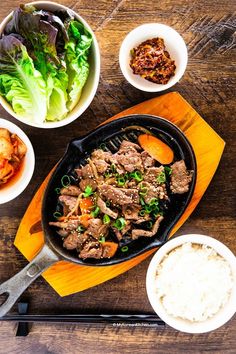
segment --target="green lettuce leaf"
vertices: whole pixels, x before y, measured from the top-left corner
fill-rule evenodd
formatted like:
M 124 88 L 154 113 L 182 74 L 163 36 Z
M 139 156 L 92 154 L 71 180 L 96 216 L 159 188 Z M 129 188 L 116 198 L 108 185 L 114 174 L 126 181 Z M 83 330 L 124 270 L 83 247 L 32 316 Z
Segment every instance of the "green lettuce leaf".
M 76 21 L 71 21 L 68 28 L 69 40 L 65 46 L 66 54 L 65 52 L 65 57 L 67 65 L 68 81 L 68 89 L 69 101 L 67 104 L 67 106 L 70 111 L 75 107 L 79 100 L 81 96 L 82 90 L 85 84 L 89 74 L 89 61 L 88 63 L 89 50 L 91 46 L 92 40 L 92 36 L 84 27 L 80 22 Z
M 0 94 L 5 97 L 7 101 L 11 104 L 14 111 L 18 116 L 26 120 L 40 124 L 45 120 L 47 112 L 46 85 L 40 72 L 35 69 L 33 61 L 29 56 L 26 48 L 19 39 L 12 35 L 8 35 L 0 39 Z

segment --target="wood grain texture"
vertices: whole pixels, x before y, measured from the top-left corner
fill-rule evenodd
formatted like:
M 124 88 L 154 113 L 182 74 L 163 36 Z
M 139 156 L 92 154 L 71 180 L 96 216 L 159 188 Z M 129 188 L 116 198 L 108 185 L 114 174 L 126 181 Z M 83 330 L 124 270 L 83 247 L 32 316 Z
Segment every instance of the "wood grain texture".
M 187 70 L 182 79 L 173 89 L 181 94 L 219 134 L 227 143 L 221 162 L 210 186 L 194 212 L 178 233 L 201 232 L 214 236 L 224 243 L 236 253 L 235 237 L 236 233 L 236 205 L 235 196 L 236 150 L 235 89 L 236 83 L 235 66 L 236 62 L 235 45 L 235 0 L 192 0 L 165 0 L 161 1 L 145 0 L 130 1 L 104 0 L 89 1 L 61 0 L 60 2 L 71 7 L 87 20 L 97 35 L 102 55 L 102 66 L 100 83 L 97 93 L 91 105 L 78 121 L 63 128 L 48 131 L 31 128 L 23 124 L 17 123 L 29 136 L 33 144 L 37 158 L 34 176 L 30 184 L 19 198 L 0 207 L 0 279 L 3 281 L 19 271 L 27 262 L 17 250 L 12 246 L 16 231 L 27 206 L 50 169 L 54 166 L 65 149 L 67 141 L 76 136 L 83 135 L 110 117 L 131 106 L 156 96 L 136 90 L 127 83 L 120 72 L 118 60 L 119 47 L 125 35 L 139 24 L 158 21 L 172 26 L 181 33 L 188 46 L 189 58 Z M 236 353 L 236 318 L 226 325 L 212 333 L 200 335 L 191 335 L 180 333 L 170 329 L 160 331 L 152 329 L 138 328 L 88 327 L 84 326 L 34 325 L 28 338 L 14 338 L 14 325 L 5 323 L 0 324 L 0 354 L 25 353 L 96 353 L 159 353 Z M 117 311 L 152 311 L 146 296 L 145 285 L 145 276 L 150 257 L 141 264 L 115 279 L 81 293 L 61 298 L 50 288 L 42 277 L 27 290 L 24 297 L 31 300 L 31 312 L 76 311 Z M 19 0 L 9 0 L 1 3 L 0 20 L 19 4 Z M 0 107 L 0 116 L 15 121 Z

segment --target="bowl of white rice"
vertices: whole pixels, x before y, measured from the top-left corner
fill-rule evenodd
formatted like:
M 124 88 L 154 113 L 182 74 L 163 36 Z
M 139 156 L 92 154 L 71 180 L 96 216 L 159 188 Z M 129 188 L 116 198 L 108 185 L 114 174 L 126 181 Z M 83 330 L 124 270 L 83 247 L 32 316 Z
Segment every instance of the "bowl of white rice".
M 154 310 L 162 320 L 172 327 L 183 332 L 192 333 L 202 333 L 214 330 L 225 324 L 236 313 L 236 258 L 232 252 L 223 244 L 217 240 L 208 236 L 195 234 L 181 236 L 170 240 L 156 252 L 150 263 L 147 273 L 146 284 L 147 292 L 149 300 Z

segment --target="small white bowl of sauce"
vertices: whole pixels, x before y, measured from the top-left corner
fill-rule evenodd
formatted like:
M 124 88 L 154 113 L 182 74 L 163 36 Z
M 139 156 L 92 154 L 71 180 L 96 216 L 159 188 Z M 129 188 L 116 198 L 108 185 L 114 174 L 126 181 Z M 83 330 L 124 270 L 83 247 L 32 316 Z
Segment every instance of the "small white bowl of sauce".
M 0 129 L 7 130 L 9 131 L 10 135 L 14 134 L 21 140 L 26 147 L 26 153 L 24 157 L 20 161 L 20 162 L 14 170 L 11 177 L 8 179 L 6 183 L 0 183 L 0 205 L 10 201 L 14 199 L 23 192 L 29 183 L 32 177 L 34 171 L 35 163 L 35 156 L 33 148 L 31 142 L 27 136 L 18 126 L 7 120 L 0 118 Z M 1 144 L 0 146 L 0 162 L 4 163 L 4 159 L 1 155 Z

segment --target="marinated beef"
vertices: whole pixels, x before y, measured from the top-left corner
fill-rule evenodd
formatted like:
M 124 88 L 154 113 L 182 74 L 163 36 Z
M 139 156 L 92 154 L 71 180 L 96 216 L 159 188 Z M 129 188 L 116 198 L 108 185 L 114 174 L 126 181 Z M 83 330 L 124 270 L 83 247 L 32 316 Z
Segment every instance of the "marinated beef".
M 177 194 L 182 194 L 188 192 L 189 188 L 189 183 L 191 182 L 192 178 L 192 171 L 187 171 L 187 169 L 184 160 L 180 160 L 171 165 L 172 172 L 171 177 L 170 190 L 171 188 L 172 193 Z
M 77 202 L 77 198 L 73 196 L 65 195 L 60 195 L 59 197 L 59 201 L 70 209 L 68 210 L 70 211 L 75 207 Z
M 163 216 L 159 216 L 156 220 L 151 231 L 144 230 L 140 229 L 133 229 L 132 232 L 132 239 L 134 240 L 139 238 L 140 237 L 150 237 L 154 236 L 157 232 L 161 221 L 163 220 Z
M 73 196 L 79 196 L 81 192 L 80 188 L 74 185 L 70 185 L 70 186 L 62 188 L 60 191 L 61 196 L 62 195 Z
M 105 224 L 103 224 L 102 220 L 98 218 L 93 219 L 89 220 L 89 225 L 87 229 L 86 233 L 92 236 L 96 239 L 98 239 L 102 237 L 107 235 L 108 233 L 109 225 Z
M 82 250 L 80 251 L 79 256 L 80 258 L 85 259 L 90 258 L 99 259 L 102 257 L 103 249 L 100 243 L 98 242 L 92 241 L 88 241 L 90 242 L 86 243 Z
M 104 185 L 99 186 L 99 193 L 114 204 L 115 205 L 133 204 L 134 202 L 135 204 L 139 203 L 139 197 L 138 190 L 134 189 L 116 188 L 110 185 L 102 184 Z
M 144 168 L 146 169 L 150 167 L 153 167 L 155 164 L 155 160 L 145 151 L 144 150 L 141 154 L 141 157 Z
M 118 216 L 118 212 L 116 212 L 112 210 L 108 207 L 107 206 L 105 202 L 99 197 L 97 199 L 97 206 L 100 208 L 101 212 L 109 216 L 114 219 L 116 219 Z

